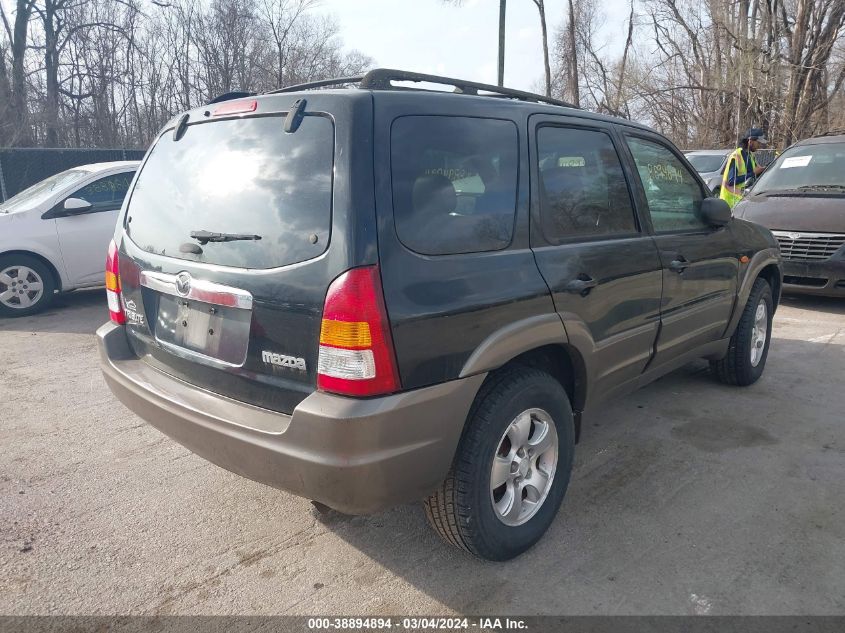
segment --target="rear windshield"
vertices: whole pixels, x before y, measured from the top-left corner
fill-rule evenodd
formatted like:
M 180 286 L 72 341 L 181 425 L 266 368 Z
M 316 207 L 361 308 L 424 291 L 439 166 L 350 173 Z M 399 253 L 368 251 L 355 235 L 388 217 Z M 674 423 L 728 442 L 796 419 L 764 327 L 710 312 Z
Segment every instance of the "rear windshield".
M 272 116 L 206 122 L 189 126 L 180 140 L 174 141 L 172 132 L 165 133 L 154 147 L 137 180 L 127 211 L 127 233 L 134 243 L 146 251 L 171 257 L 228 266 L 251 268 L 273 268 L 311 259 L 325 251 L 330 236 L 334 130 L 329 118 L 307 115 L 295 133 L 283 132 L 283 118 Z M 210 241 L 201 245 L 190 233 L 199 231 L 244 236 L 260 236 L 259 240 Z M 189 252 L 199 246 L 201 253 Z
M 725 155 L 701 154 L 687 154 L 686 157 L 690 164 L 700 173 L 713 172 L 719 170 L 725 159 Z

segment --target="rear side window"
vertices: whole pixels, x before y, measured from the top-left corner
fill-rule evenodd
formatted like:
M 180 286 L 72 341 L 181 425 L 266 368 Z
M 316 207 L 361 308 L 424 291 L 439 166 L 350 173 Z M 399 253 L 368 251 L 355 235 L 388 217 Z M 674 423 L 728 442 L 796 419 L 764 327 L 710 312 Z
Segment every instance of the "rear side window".
M 306 116 L 295 133 L 285 134 L 281 116 L 225 120 L 189 125 L 182 139 L 174 141 L 172 132 L 165 133 L 157 142 L 139 176 L 129 202 L 126 230 L 133 242 L 146 251 L 171 257 L 228 266 L 265 269 L 291 264 L 316 257 L 326 250 L 330 236 L 334 132 L 332 121 L 321 116 Z M 182 244 L 199 244 L 189 235 L 195 231 L 260 236 L 260 240 L 209 242 L 201 246 L 201 254 L 180 251 Z
M 553 244 L 570 238 L 628 234 L 638 232 L 630 195 L 620 161 L 610 137 L 601 131 L 545 126 L 539 128 L 537 134 L 539 169 L 539 191 L 541 223 L 544 235 Z
M 464 117 L 404 116 L 393 122 L 391 134 L 391 158 L 394 217 L 398 237 L 407 247 L 422 254 L 437 255 L 499 250 L 509 246 L 513 235 L 518 169 L 518 138 L 516 125 L 510 121 Z

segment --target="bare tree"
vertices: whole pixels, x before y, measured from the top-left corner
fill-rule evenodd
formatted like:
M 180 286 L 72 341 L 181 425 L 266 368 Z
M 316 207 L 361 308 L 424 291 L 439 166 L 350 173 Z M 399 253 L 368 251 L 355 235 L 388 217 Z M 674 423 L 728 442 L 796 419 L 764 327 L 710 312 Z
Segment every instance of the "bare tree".
M 538 10 L 540 19 L 545 78 L 545 92 L 546 96 L 551 96 L 551 73 L 547 29 L 545 5 L 544 0 L 533 0 Z
M 0 142 L 11 145 L 25 145 L 31 142 L 28 117 L 27 90 L 25 75 L 25 57 L 27 50 L 28 25 L 33 7 L 33 0 L 16 0 L 13 24 L 11 24 L 2 4 L 0 4 L 0 15 L 7 40 L 6 46 L 0 46 L 0 103 Z M 7 49 L 11 59 L 11 81 L 6 69 Z

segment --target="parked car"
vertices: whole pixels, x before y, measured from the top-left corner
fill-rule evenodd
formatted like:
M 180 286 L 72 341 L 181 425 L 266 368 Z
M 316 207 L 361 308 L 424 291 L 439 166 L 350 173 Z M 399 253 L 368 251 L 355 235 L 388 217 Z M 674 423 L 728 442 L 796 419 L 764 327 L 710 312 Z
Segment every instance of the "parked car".
M 845 297 L 845 134 L 835 134 L 806 139 L 790 147 L 764 173 L 734 210 L 736 216 L 769 227 L 779 242 L 784 261 L 784 290 L 798 293 Z
M 722 179 L 727 159 L 733 150 L 729 149 L 724 149 L 720 150 L 691 150 L 684 153 L 689 162 L 702 178 L 713 195 L 718 196 L 721 188 Z
M 102 254 L 113 236 L 119 209 L 139 163 L 127 161 L 84 165 L 50 176 L 0 204 L 0 316 L 12 317 L 29 315 L 44 309 L 52 302 L 55 293 L 93 286 L 103 286 L 105 259 Z
M 371 513 L 399 503 L 424 500 L 430 522 L 445 540 L 485 559 L 504 560 L 518 555 L 537 541 L 553 521 L 568 485 L 582 414 L 615 394 L 632 390 L 698 357 L 710 359 L 717 377 L 730 385 L 750 385 L 763 373 L 782 282 L 778 244 L 766 228 L 732 218 L 728 206 L 710 193 L 670 141 L 641 125 L 588 112 L 537 95 L 448 78 L 374 69 L 353 88 L 310 90 L 308 85 L 191 110 L 167 124 L 147 155 L 118 224 L 107 267 L 111 320 L 98 330 L 103 373 L 114 394 L 137 414 L 196 453 L 229 470 L 351 514 Z M 392 88 L 393 80 L 454 85 L 456 93 Z

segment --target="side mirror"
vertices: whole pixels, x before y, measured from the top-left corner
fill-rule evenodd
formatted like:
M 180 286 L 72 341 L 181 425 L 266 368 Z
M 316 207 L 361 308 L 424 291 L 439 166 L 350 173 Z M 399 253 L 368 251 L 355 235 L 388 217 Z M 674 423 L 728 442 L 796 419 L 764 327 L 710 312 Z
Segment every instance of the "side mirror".
M 79 214 L 89 212 L 93 207 L 92 203 L 80 198 L 74 198 L 72 197 L 65 200 L 63 206 L 68 215 Z
M 721 227 L 727 225 L 730 221 L 732 217 L 731 209 L 727 202 L 719 198 L 708 197 L 702 200 L 700 210 L 700 218 L 708 225 L 712 227 Z

